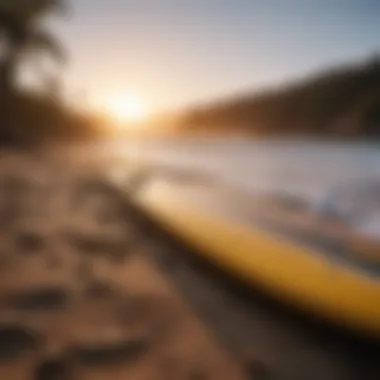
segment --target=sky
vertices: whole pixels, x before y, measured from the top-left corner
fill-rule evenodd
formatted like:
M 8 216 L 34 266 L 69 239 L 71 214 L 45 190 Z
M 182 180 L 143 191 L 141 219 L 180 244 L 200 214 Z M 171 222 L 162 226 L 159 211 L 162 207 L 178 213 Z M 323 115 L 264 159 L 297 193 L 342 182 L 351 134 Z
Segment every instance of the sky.
M 318 69 L 353 60 L 364 59 L 380 51 L 380 0 L 149 0 L 72 0 L 73 15 L 54 25 L 68 48 L 71 58 L 65 74 L 67 85 L 73 97 L 95 106 L 102 106 L 112 98 L 125 94 L 142 99 L 155 111 L 172 110 L 211 101 L 241 92 L 253 91 L 304 76 Z

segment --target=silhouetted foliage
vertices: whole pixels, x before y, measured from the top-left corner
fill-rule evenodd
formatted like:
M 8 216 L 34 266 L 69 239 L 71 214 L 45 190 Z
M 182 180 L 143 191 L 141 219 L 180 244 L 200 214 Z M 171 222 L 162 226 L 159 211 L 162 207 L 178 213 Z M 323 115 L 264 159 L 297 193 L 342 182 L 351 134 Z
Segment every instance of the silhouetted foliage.
M 180 126 L 184 132 L 224 132 L 241 131 L 258 136 L 318 136 L 380 137 L 380 61 L 376 56 L 363 64 L 340 67 L 320 73 L 313 77 L 300 80 L 298 82 L 257 94 L 243 96 L 189 111 L 182 119 Z
M 13 101 L 15 97 L 16 88 L 15 84 L 20 63 L 32 54 L 44 52 L 50 53 L 52 57 L 60 61 L 64 59 L 64 53 L 57 41 L 44 27 L 43 22 L 45 16 L 52 11 L 62 9 L 66 0 L 0 0 L 0 35 L 2 43 L 2 55 L 0 61 L 0 115 L 1 119 L 0 132 L 0 143 L 8 145 L 17 141 L 14 130 L 18 122 L 12 117 L 16 114 L 15 110 L 18 103 L 14 104 Z M 18 113 L 21 111 L 17 109 Z
M 49 141 L 56 140 L 76 140 L 86 140 L 99 137 L 105 134 L 104 127 L 104 122 L 100 119 L 88 114 L 74 110 L 57 101 L 53 98 L 49 98 L 36 93 L 23 91 L 12 94 L 12 103 L 13 112 L 12 133 L 15 139 L 24 141 L 28 143 Z

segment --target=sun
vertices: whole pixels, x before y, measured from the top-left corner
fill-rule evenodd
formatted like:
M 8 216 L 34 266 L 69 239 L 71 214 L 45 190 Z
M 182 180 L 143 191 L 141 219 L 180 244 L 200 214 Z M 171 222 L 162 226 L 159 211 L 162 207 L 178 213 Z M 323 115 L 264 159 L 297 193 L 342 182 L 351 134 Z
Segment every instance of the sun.
M 141 100 L 136 97 L 125 95 L 119 95 L 110 99 L 107 105 L 107 109 L 109 113 L 117 122 L 122 123 L 132 123 L 141 122 L 145 120 L 149 117 L 149 111 L 147 105 L 142 102 Z

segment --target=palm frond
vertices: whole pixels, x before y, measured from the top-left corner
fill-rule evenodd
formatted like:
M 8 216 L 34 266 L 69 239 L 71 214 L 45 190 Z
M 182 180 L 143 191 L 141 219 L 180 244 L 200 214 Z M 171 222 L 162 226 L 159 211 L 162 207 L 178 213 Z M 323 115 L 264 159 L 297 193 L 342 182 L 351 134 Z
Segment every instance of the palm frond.
M 66 2 L 63 0 L 0 0 L 0 13 L 6 14 L 10 17 L 15 18 L 22 20 L 31 20 L 44 14 L 51 11 L 60 10 L 66 10 Z
M 42 30 L 34 30 L 29 32 L 28 50 L 34 52 L 44 52 L 48 53 L 58 62 L 64 64 L 67 60 L 67 53 L 63 47 L 54 36 L 50 33 L 46 31 Z

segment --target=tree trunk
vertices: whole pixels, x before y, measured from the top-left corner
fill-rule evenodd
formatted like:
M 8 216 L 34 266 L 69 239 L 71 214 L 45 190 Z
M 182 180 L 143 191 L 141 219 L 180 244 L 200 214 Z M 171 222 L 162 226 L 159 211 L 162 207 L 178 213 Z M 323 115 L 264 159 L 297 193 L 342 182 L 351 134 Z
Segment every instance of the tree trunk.
M 14 94 L 14 74 L 16 62 L 16 55 L 13 51 L 9 51 L 4 58 L 2 62 L 0 62 L 0 146 L 11 146 L 15 144 L 16 140 L 13 129 L 13 121 L 12 114 Z

